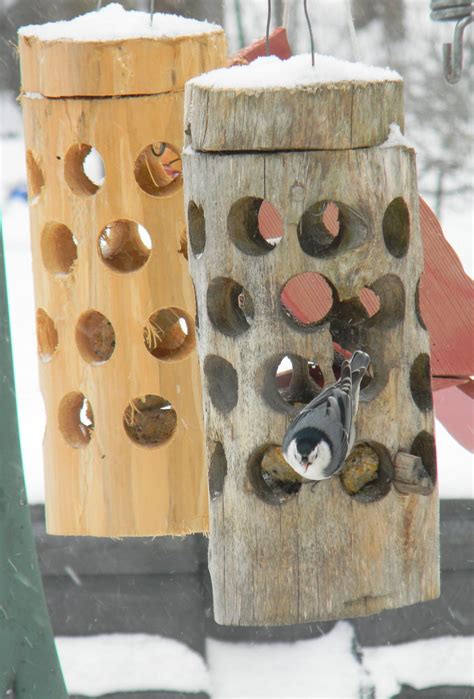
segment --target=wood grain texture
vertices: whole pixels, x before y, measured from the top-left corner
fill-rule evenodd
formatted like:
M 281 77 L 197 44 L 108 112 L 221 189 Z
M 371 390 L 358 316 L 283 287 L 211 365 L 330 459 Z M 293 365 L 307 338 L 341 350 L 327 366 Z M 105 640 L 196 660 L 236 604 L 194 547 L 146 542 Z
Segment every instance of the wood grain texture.
M 221 90 L 201 87 L 190 83 L 186 90 L 186 129 L 195 150 L 204 151 L 266 151 L 358 148 L 382 144 L 388 136 L 390 123 L 397 122 L 403 130 L 404 122 L 402 81 L 371 82 L 344 82 L 315 85 L 297 89 Z M 370 121 L 365 118 L 366 114 L 372 115 Z
M 46 314 L 39 314 L 38 333 L 42 349 L 40 379 L 47 415 L 44 449 L 46 477 L 47 528 L 51 534 L 110 536 L 176 535 L 208 530 L 207 482 L 203 454 L 202 402 L 197 356 L 193 349 L 195 304 L 193 289 L 182 244 L 185 237 L 182 184 L 180 176 L 156 197 L 140 188 L 134 173 L 139 154 L 151 144 L 170 143 L 178 158 L 182 147 L 183 92 L 176 91 L 154 96 L 89 99 L 57 99 L 22 97 L 26 144 L 29 154 L 30 214 L 36 303 Z M 141 446 L 155 429 L 154 417 L 144 419 L 138 442 L 130 440 L 123 417 L 135 419 L 138 398 L 152 394 L 169 401 L 176 412 L 176 429 L 169 440 L 157 446 Z M 169 358 L 150 353 L 145 345 L 145 333 L 160 341 L 160 322 L 150 327 L 150 316 L 162 308 L 183 311 L 187 323 L 189 346 Z M 127 231 L 120 223 L 108 242 L 110 253 L 122 249 L 121 268 L 137 267 L 130 271 L 120 271 L 100 254 L 99 236 L 107 225 L 126 218 L 143 226 L 151 237 L 151 253 L 139 239 L 120 249 L 121 235 Z M 69 444 L 62 434 L 78 413 L 73 404 L 67 417 L 61 409 L 63 398 L 72 392 L 83 393 L 92 407 L 94 427 L 76 426 Z M 90 309 L 104 315 L 102 326 L 93 315 L 94 349 L 105 362 L 99 365 L 81 347 L 77 322 Z M 225 58 L 212 43 L 206 58 L 206 41 L 198 37 L 187 57 L 187 72 L 197 74 L 208 61 L 214 65 Z M 105 181 L 99 188 L 84 177 L 81 159 L 89 145 L 97 150 L 105 165 Z M 67 61 L 55 74 L 87 76 L 90 63 L 83 61 L 88 70 L 78 71 Z M 172 330 L 160 349 L 169 354 L 180 343 L 179 334 Z M 24 89 L 44 89 L 27 81 L 31 66 L 27 60 L 23 65 Z M 166 429 L 174 414 L 162 410 L 160 419 Z M 179 47 L 184 62 L 187 42 Z M 80 90 L 72 77 L 71 91 Z M 124 413 L 133 399 L 133 411 Z M 103 45 L 105 55 L 114 47 Z M 49 73 L 41 63 L 41 76 Z M 135 71 L 133 61 L 126 70 Z
M 189 37 L 180 37 L 173 39 L 132 39 L 102 42 L 57 40 L 53 41 L 42 41 L 35 37 L 19 37 L 22 88 L 24 92 L 38 93 L 50 97 L 151 95 L 160 93 L 182 91 L 187 80 L 209 70 L 225 65 L 227 49 L 224 31 L 220 31 Z M 77 70 L 76 66 L 85 66 L 85 70 Z
M 232 365 L 238 374 L 238 402 L 231 412 L 221 413 L 210 398 L 209 377 L 203 376 L 208 462 L 218 442 L 224 446 L 227 469 L 222 493 L 211 502 L 209 566 L 212 575 L 215 619 L 220 624 L 259 625 L 290 624 L 371 614 L 439 596 L 438 503 L 436 489 L 431 496 L 402 495 L 388 483 L 385 496 L 367 503 L 345 493 L 338 477 L 324 481 L 314 488 L 306 484 L 282 505 L 271 504 L 257 495 L 248 471 L 250 456 L 265 444 L 280 444 L 295 408 L 270 405 L 264 397 L 270 369 L 276 359 L 291 353 L 318 362 L 327 384 L 334 382 L 331 325 L 340 310 L 365 287 L 374 287 L 381 300 L 381 312 L 365 323 L 360 342 L 372 357 L 375 378 L 363 393 L 357 424 L 358 439 L 384 446 L 392 460 L 398 451 L 411 452 L 416 436 L 424 435 L 420 443 L 432 445 L 433 415 L 429 407 L 420 409 L 414 400 L 411 384 L 416 383 L 411 368 L 418 355 L 429 355 L 429 337 L 416 315 L 415 288 L 423 267 L 414 153 L 400 147 L 315 152 L 258 154 L 207 154 L 188 149 L 185 154 L 185 198 L 203 209 L 206 227 L 206 243 L 202 255 L 190 258 L 200 319 L 199 352 L 202 367 L 208 354 L 218 355 Z M 302 251 L 296 232 L 303 213 L 317 201 L 333 200 L 359 213 L 367 227 L 365 237 L 358 244 L 350 227 L 345 241 L 332 257 L 312 257 Z M 249 196 L 268 199 L 284 219 L 285 233 L 280 243 L 266 254 L 248 255 L 231 242 L 228 232 L 227 213 L 237 200 Z M 279 303 L 280 290 L 291 276 L 305 272 L 319 272 L 334 286 L 336 300 L 332 316 L 309 332 L 290 324 Z M 237 336 L 224 335 L 210 321 L 206 310 L 209 284 L 216 277 L 229 277 L 246 289 L 255 309 L 253 324 Z M 404 199 L 409 219 L 409 241 L 407 255 L 398 258 L 387 250 L 382 232 L 384 215 L 389 205 L 400 197 Z M 195 104 L 185 118 L 195 135 Z M 428 400 L 431 393 L 428 381 L 417 400 Z M 255 104 L 249 103 L 250 121 L 255 117 Z M 434 479 L 434 451 L 428 450 Z M 274 129 L 261 127 L 271 140 Z

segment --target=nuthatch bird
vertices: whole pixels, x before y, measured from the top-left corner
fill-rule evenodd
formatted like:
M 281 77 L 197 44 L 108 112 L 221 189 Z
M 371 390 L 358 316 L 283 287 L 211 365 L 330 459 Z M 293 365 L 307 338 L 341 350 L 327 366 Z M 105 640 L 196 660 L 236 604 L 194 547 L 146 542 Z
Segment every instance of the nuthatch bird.
M 282 452 L 289 465 L 306 480 L 317 481 L 329 478 L 340 471 L 355 442 L 355 421 L 359 404 L 360 384 L 369 366 L 370 356 L 362 351 L 356 351 L 350 360 L 345 360 L 342 366 L 341 375 L 337 382 L 325 389 L 308 404 L 296 417 L 290 425 L 285 435 L 282 445 Z

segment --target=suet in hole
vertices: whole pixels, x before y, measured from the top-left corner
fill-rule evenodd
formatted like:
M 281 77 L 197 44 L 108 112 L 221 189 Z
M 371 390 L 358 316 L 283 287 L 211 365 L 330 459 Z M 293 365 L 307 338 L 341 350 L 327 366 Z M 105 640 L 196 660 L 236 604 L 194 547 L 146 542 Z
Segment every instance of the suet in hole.
M 80 392 L 71 392 L 62 398 L 59 408 L 58 415 L 58 420 L 59 428 L 66 442 L 73 448 L 79 448 L 87 446 L 91 439 L 92 433 L 94 429 L 94 417 L 92 408 L 87 398 Z
M 436 448 L 434 436 L 427 431 L 423 430 L 417 434 L 411 446 L 410 453 L 421 458 L 422 463 L 434 486 L 437 481 Z
M 172 145 L 162 142 L 154 142 L 143 149 L 138 156 L 135 163 L 134 173 L 136 181 L 140 188 L 149 195 L 157 197 L 170 195 L 177 191 L 182 185 L 182 162 L 180 154 Z
M 38 308 L 36 312 L 36 326 L 38 353 L 41 361 L 45 363 L 51 360 L 58 347 L 58 333 L 53 320 L 44 309 Z
M 340 479 L 343 489 L 352 497 L 359 502 L 370 503 L 381 499 L 389 493 L 393 476 L 393 467 L 389 453 L 382 444 L 371 441 L 357 443 L 347 457 L 340 475 Z
M 326 320 L 333 306 L 334 300 L 334 289 L 326 278 L 315 272 L 305 272 L 294 276 L 287 281 L 280 292 L 280 302 L 282 311 L 293 327 L 307 331 L 311 331 Z
M 423 353 L 416 358 L 411 367 L 410 372 L 410 386 L 412 397 L 418 408 L 422 411 L 428 411 L 432 410 L 433 404 L 432 400 L 431 379 L 431 372 L 429 354 Z
M 193 255 L 198 259 L 204 251 L 206 240 L 205 221 L 204 212 L 202 206 L 198 206 L 194 201 L 190 201 L 188 207 L 188 225 L 189 239 Z
M 399 197 L 393 200 L 386 209 L 383 219 L 382 226 L 383 236 L 386 247 L 390 254 L 397 258 L 405 256 L 408 250 L 410 234 L 410 217 L 408 208 L 403 198 Z
M 79 196 L 90 196 L 95 194 L 103 184 L 105 176 L 105 168 L 103 160 L 98 151 L 92 146 L 88 144 L 75 144 L 69 148 L 64 159 L 65 176 L 66 182 L 74 193 Z
M 278 355 L 270 359 L 266 364 L 264 370 L 264 381 L 263 394 L 269 405 L 279 412 L 293 412 L 299 410 L 310 402 L 324 388 L 324 378 L 321 368 L 316 362 L 292 353 L 284 355 Z
M 238 374 L 230 362 L 216 355 L 209 355 L 205 358 L 204 365 L 204 373 L 206 378 L 209 395 L 213 405 L 216 409 L 222 413 L 227 414 L 237 405 L 238 399 Z
M 103 314 L 96 310 L 89 310 L 81 315 L 76 325 L 75 338 L 80 353 L 84 360 L 93 365 L 99 365 L 107 361 L 112 356 L 115 346 L 115 333 L 112 324 Z
M 66 225 L 55 222 L 50 222 L 44 227 L 41 237 L 41 251 L 43 263 L 46 268 L 49 272 L 58 276 L 65 276 L 71 272 L 77 258 L 77 242 L 72 232 Z
M 195 338 L 194 323 L 188 314 L 176 307 L 168 307 L 157 311 L 150 316 L 144 330 L 144 340 L 146 348 L 155 358 L 166 361 L 183 359 L 190 353 L 195 346 Z
M 247 254 L 256 256 L 265 254 L 272 251 L 281 240 L 284 234 L 284 227 L 282 219 L 275 207 L 266 200 L 255 197 L 244 197 L 233 204 L 228 215 L 228 230 L 230 238 L 240 250 Z
M 123 426 L 129 438 L 138 445 L 150 448 L 162 445 L 169 441 L 175 432 L 177 425 L 177 415 L 169 401 L 160 396 L 149 394 L 131 400 L 125 411 L 123 418 Z
M 267 444 L 256 449 L 250 456 L 247 467 L 247 475 L 255 494 L 263 501 L 273 505 L 281 505 L 290 500 L 299 492 L 303 480 L 287 463 L 283 456 L 279 445 Z
M 417 319 L 422 328 L 426 330 L 427 328 L 421 310 L 421 290 L 423 282 L 423 273 L 419 279 L 417 283 L 415 294 L 415 311 Z
M 307 254 L 313 257 L 330 257 L 340 252 L 355 248 L 361 245 L 367 237 L 368 227 L 361 215 L 350 207 L 340 202 L 335 202 L 324 200 L 313 204 L 303 215 L 298 225 L 298 237 L 302 250 Z
M 227 461 L 224 448 L 221 442 L 213 442 L 212 456 L 211 454 L 210 460 L 208 477 L 209 487 L 209 491 L 211 500 L 217 499 L 223 492 L 225 480 L 227 473 Z
M 26 153 L 27 178 L 28 186 L 28 190 L 30 201 L 39 196 L 40 193 L 45 184 L 44 176 L 37 158 L 29 148 Z
M 143 226 L 131 220 L 121 219 L 108 224 L 101 232 L 98 239 L 98 250 L 102 260 L 112 270 L 125 273 L 135 271 L 142 267 L 148 260 L 152 246 L 150 235 Z
M 368 287 L 364 288 L 359 295 L 359 298 L 362 302 L 368 314 L 368 327 L 376 326 L 381 327 L 391 327 L 404 319 L 405 313 L 405 290 L 402 282 L 400 278 L 393 274 L 388 274 L 381 277 Z M 378 299 L 379 310 L 375 313 L 371 313 L 373 305 L 367 296 L 368 292 Z
M 241 285 L 229 278 L 217 277 L 210 282 L 207 292 L 207 309 L 210 320 L 214 327 L 227 336 L 238 336 L 249 329 L 254 319 L 254 304 L 249 292 Z

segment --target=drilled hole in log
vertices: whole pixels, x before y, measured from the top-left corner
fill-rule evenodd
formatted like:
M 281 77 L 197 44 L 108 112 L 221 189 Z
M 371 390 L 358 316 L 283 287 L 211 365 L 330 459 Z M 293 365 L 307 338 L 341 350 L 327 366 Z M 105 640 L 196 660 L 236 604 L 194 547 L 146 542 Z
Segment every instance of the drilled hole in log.
M 143 266 L 149 258 L 152 245 L 150 236 L 143 226 L 134 221 L 126 219 L 119 219 L 107 225 L 101 232 L 98 239 L 98 249 L 102 260 L 112 270 L 119 272 L 130 272 L 135 271 Z
M 383 236 L 387 250 L 396 258 L 400 258 L 406 255 L 409 246 L 410 230 L 410 219 L 408 207 L 402 197 L 398 197 L 391 202 L 387 208 L 384 215 L 382 225 Z
M 214 442 L 214 446 L 209 465 L 209 476 L 208 474 L 210 496 L 211 500 L 215 500 L 217 498 L 223 493 L 225 478 L 227 474 L 227 461 L 222 443 L 220 442 Z
M 390 491 L 393 478 L 393 467 L 388 450 L 382 444 L 371 441 L 367 441 L 356 444 L 344 464 L 340 477 L 341 484 L 345 491 L 358 502 L 369 503 L 379 500 L 386 496 Z
M 238 400 L 238 375 L 231 363 L 221 357 L 214 355 L 208 355 L 204 362 L 204 373 L 206 377 L 209 395 L 213 404 L 216 409 L 225 414 L 230 412 L 237 404 Z
M 379 300 L 379 311 L 371 316 L 369 312 L 369 319 L 368 326 L 391 327 L 404 319 L 405 315 L 405 290 L 401 279 L 397 276 L 392 274 L 388 274 L 376 280 L 369 288 L 370 292 L 376 295 Z
M 207 310 L 211 322 L 219 331 L 228 336 L 237 336 L 248 330 L 254 319 L 254 306 L 252 298 L 246 289 L 230 278 L 218 277 L 210 282 L 207 293 Z
M 75 335 L 78 348 L 81 355 L 87 362 L 95 365 L 99 365 L 107 361 L 112 356 L 115 346 L 115 334 L 114 329 L 110 321 L 101 313 L 95 310 L 89 310 L 81 315 L 77 323 Z
M 368 227 L 360 214 L 350 207 L 342 203 L 325 200 L 315 203 L 304 213 L 298 225 L 298 237 L 301 247 L 305 253 L 313 257 L 329 257 L 343 251 L 355 248 L 363 243 L 367 235 Z
M 145 147 L 140 153 L 136 160 L 135 164 L 134 173 L 137 183 L 143 191 L 152 196 L 168 196 L 174 193 L 182 187 L 182 161 L 178 150 L 168 143 L 160 142 L 155 142 Z
M 187 262 L 189 258 L 188 253 L 188 237 L 185 228 L 181 233 L 179 243 L 178 253 L 182 255 L 185 259 Z
M 334 291 L 329 281 L 320 274 L 313 272 L 306 272 L 294 276 L 287 281 L 280 292 L 280 303 L 284 316 L 288 319 L 292 326 L 305 331 L 311 331 L 326 320 L 333 306 L 334 298 Z
M 365 310 L 368 318 L 372 318 L 378 314 L 380 310 L 381 305 L 379 296 L 369 287 L 365 287 L 359 292 L 358 298 Z
M 148 394 L 131 400 L 125 411 L 123 418 L 123 425 L 127 434 L 132 441 L 141 446 L 150 448 L 162 445 L 169 441 L 175 432 L 177 425 L 177 415 L 170 402 L 161 396 Z
M 88 144 L 75 144 L 69 148 L 66 154 L 64 164 L 66 182 L 74 193 L 79 196 L 90 196 L 95 194 L 102 185 L 105 177 L 105 169 L 103 160 L 101 156 L 95 148 Z
M 66 225 L 54 222 L 50 222 L 44 227 L 41 238 L 41 251 L 43 263 L 47 270 L 51 273 L 59 276 L 63 276 L 70 273 L 77 258 L 77 242 L 71 231 Z
M 205 220 L 203 208 L 197 205 L 194 201 L 190 201 L 188 207 L 188 227 L 190 244 L 193 254 L 196 258 L 200 257 L 204 251 L 206 241 Z
M 431 372 L 429 355 L 425 353 L 421 353 L 414 361 L 410 370 L 410 388 L 413 399 L 418 408 L 422 411 L 431 411 L 433 406 L 432 400 L 431 381 Z
M 46 363 L 51 360 L 58 347 L 58 333 L 53 320 L 44 309 L 38 308 L 36 312 L 36 328 L 38 353 L 42 362 Z
M 263 501 L 273 505 L 280 505 L 292 499 L 299 491 L 302 481 L 301 477 L 288 465 L 283 456 L 279 445 L 267 444 L 256 449 L 249 458 L 247 469 L 247 474 L 251 485 L 256 495 Z
M 410 450 L 410 453 L 421 458 L 424 468 L 431 479 L 434 486 L 437 481 L 436 448 L 434 436 L 426 431 L 424 430 L 419 433 L 414 440 Z
M 188 356 L 195 346 L 195 338 L 194 323 L 188 314 L 176 307 L 169 307 L 157 311 L 151 315 L 144 330 L 144 339 L 146 348 L 154 357 L 165 361 L 176 360 L 181 360 Z
M 228 217 L 228 231 L 231 239 L 237 247 L 245 253 L 251 255 L 261 255 L 272 251 L 282 238 L 284 234 L 283 222 L 278 212 L 268 201 L 255 197 L 246 197 L 239 200 L 232 205 Z
M 27 178 L 28 186 L 28 191 L 30 199 L 31 200 L 40 195 L 41 190 L 45 184 L 44 176 L 37 158 L 29 148 L 26 153 Z
M 59 428 L 64 438 L 69 445 L 74 448 L 79 448 L 87 446 L 90 442 L 94 426 L 94 417 L 92 408 L 87 398 L 81 392 L 72 392 L 63 397 L 59 407 L 58 418 Z
M 272 408 L 280 412 L 295 412 L 303 407 L 319 394 L 324 385 L 324 377 L 320 367 L 316 362 L 308 360 L 296 354 L 290 353 L 286 355 L 276 355 L 268 360 L 263 369 L 263 396 Z
M 420 297 L 421 290 L 421 286 L 423 282 L 423 275 L 421 275 L 417 283 L 415 294 L 415 310 L 417 319 L 422 328 L 426 330 L 427 328 L 422 315 L 421 308 L 421 295 Z

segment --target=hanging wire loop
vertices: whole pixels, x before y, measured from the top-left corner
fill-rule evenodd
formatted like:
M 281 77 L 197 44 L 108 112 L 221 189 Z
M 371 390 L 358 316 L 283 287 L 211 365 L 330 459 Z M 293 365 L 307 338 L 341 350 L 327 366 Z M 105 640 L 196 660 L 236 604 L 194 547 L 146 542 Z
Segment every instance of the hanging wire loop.
M 154 0 L 150 0 L 150 24 L 151 28 L 153 26 L 154 10 L 155 6 L 155 2 Z
M 314 40 L 311 22 L 309 15 L 307 4 L 307 0 L 304 0 L 304 11 L 310 37 L 311 50 L 312 66 L 315 67 L 315 53 Z
M 431 0 L 431 18 L 436 21 L 456 21 L 454 32 L 453 43 L 443 44 L 443 56 L 444 74 L 447 81 L 452 84 L 456 83 L 461 79 L 463 59 L 463 36 L 465 28 L 474 20 L 474 4 L 469 0 Z
M 272 7 L 271 0 L 268 0 L 267 19 L 266 27 L 265 44 L 265 52 L 266 56 L 270 56 L 270 43 L 269 39 L 270 31 L 271 17 Z

